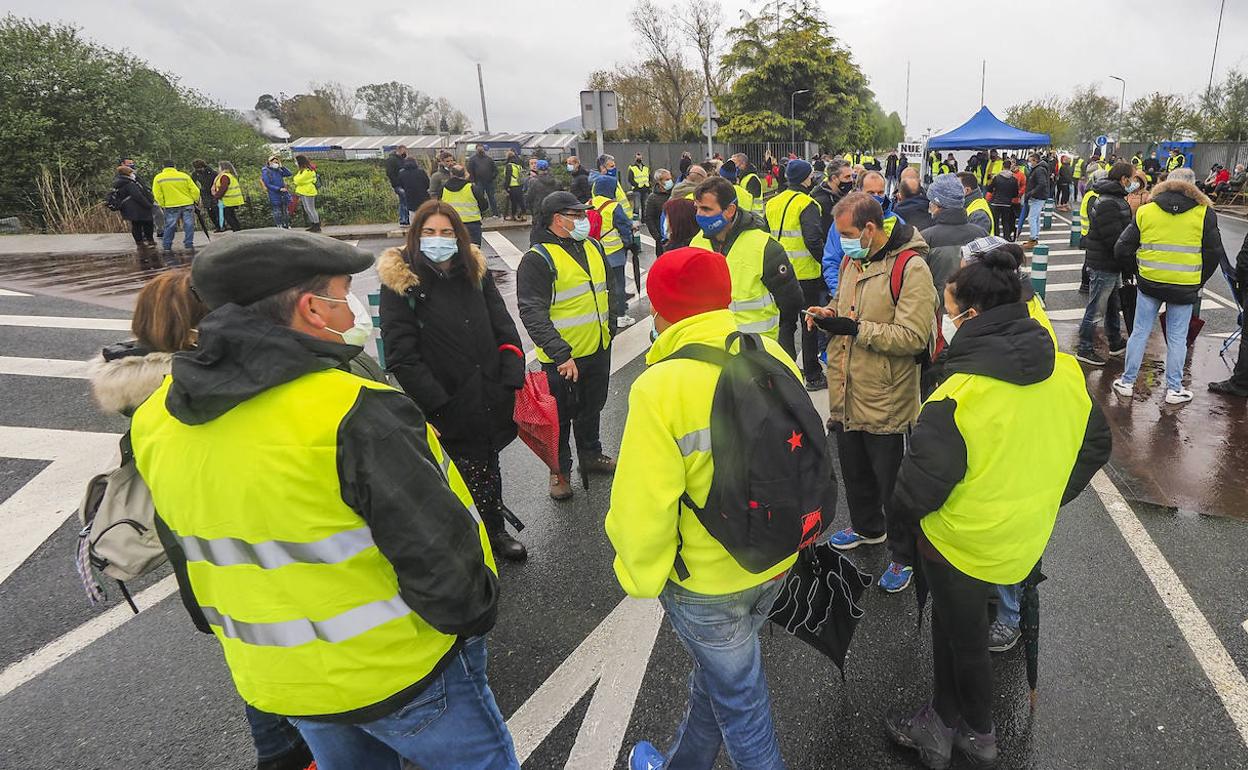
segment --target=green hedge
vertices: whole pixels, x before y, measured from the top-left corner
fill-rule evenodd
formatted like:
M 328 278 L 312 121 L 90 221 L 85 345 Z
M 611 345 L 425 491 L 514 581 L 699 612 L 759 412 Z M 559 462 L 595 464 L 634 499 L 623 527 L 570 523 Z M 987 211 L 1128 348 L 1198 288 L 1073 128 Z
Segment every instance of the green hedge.
M 369 161 L 316 161 L 320 181 L 317 198 L 317 209 L 323 225 L 367 224 L 397 221 L 397 199 L 387 180 L 382 162 Z M 240 182 L 247 200 L 239 213 L 244 228 L 272 227 L 272 217 L 267 193 L 260 179 L 261 168 L 240 168 Z M 292 218 L 294 225 L 306 224 L 300 208 Z

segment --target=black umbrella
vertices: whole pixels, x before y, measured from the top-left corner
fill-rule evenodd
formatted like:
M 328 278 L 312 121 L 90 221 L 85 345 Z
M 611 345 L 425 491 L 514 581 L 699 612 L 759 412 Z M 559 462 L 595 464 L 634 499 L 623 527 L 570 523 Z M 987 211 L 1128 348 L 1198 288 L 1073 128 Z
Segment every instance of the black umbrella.
M 1024 646 L 1028 682 L 1030 689 L 1030 706 L 1034 711 L 1037 700 L 1039 620 L 1039 604 L 1038 585 L 1047 578 L 1041 571 L 1041 562 L 1038 561 L 1030 574 L 1023 581 L 1020 602 L 1020 629 Z
M 196 205 L 195 211 L 198 221 L 207 239 L 210 241 L 211 239 L 206 219 L 203 211 Z
M 640 252 L 640 247 L 636 247 L 632 253 L 632 260 L 633 270 L 637 292 L 637 297 L 640 297 L 642 293 L 641 272 L 639 256 Z
M 844 681 L 844 660 L 858 622 L 865 613 L 858 603 L 861 593 L 872 584 L 872 576 L 858 570 L 851 560 L 827 544 L 808 547 L 800 552 L 769 614 L 769 619 L 790 634 L 802 640 L 827 656 L 836 664 Z

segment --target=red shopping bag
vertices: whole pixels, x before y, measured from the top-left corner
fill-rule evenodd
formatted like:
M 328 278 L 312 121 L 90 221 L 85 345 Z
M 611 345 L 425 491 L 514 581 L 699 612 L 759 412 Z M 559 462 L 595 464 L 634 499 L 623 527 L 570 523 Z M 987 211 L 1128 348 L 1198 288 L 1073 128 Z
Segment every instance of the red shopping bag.
M 559 472 L 559 419 L 557 403 L 550 391 L 546 375 L 544 371 L 526 372 L 525 384 L 515 398 L 514 419 L 520 439 L 554 472 Z

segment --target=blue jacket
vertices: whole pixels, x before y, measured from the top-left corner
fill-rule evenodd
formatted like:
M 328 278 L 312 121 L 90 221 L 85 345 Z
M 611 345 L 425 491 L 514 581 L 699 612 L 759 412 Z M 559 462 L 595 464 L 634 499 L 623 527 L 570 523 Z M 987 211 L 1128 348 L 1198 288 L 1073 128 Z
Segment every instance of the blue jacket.
M 844 254 L 840 241 L 840 233 L 834 225 L 829 230 L 822 258 L 823 277 L 831 296 L 835 297 L 839 283 L 839 270 L 844 258 Z M 891 209 L 884 214 L 886 232 L 891 232 L 893 227 L 897 224 L 905 224 L 905 220 L 898 215 L 892 212 Z
M 281 203 L 290 197 L 290 192 L 281 192 L 282 188 L 287 186 L 285 179 L 292 176 L 292 172 L 284 166 L 274 169 L 266 165 L 262 170 L 261 179 L 268 193 L 269 200 L 271 204 Z

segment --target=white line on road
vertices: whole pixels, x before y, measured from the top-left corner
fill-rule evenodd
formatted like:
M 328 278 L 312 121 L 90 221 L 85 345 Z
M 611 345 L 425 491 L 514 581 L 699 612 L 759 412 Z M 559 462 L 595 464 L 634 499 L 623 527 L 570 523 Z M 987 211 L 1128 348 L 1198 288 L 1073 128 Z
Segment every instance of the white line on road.
M 487 231 L 483 233 L 483 237 L 512 271 L 518 270 L 523 252 L 510 241 L 501 231 Z
M 43 673 L 61 661 L 110 632 L 134 616 L 128 604 L 121 603 L 44 646 L 0 672 L 0 698 Z M 155 605 L 173 593 L 177 588 L 174 576 L 169 575 L 133 597 L 136 604 L 141 610 Z
M 83 361 L 55 359 L 0 356 L 0 374 L 81 379 L 87 378 L 89 362 Z
M 0 296 L 15 297 L 27 297 L 32 296 L 31 294 L 0 288 Z
M 131 321 L 127 319 L 66 317 L 54 316 L 0 315 L 0 326 L 12 326 L 46 328 L 129 331 L 131 327 Z
M 1092 486 L 1156 590 L 1241 735 L 1242 740 L 1248 745 L 1248 682 L 1223 645 L 1212 627 L 1200 610 L 1176 573 L 1112 481 L 1102 470 L 1093 477 Z

